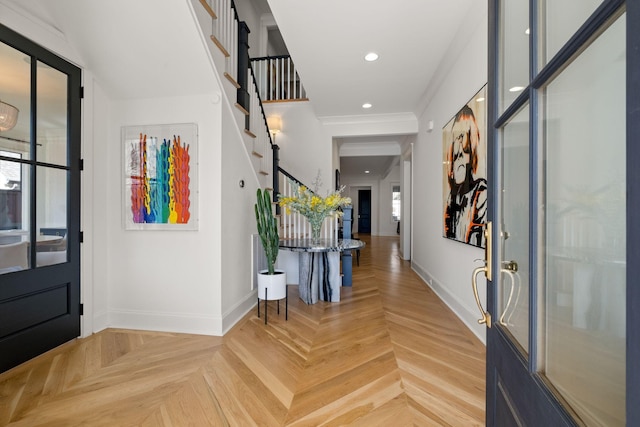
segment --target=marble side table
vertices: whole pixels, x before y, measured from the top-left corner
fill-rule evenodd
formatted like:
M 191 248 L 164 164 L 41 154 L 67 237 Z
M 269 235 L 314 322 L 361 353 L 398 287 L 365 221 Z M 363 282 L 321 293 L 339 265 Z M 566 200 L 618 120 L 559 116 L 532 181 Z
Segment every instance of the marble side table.
M 304 238 L 286 239 L 280 241 L 280 249 L 289 250 L 299 253 L 299 296 L 306 304 L 315 304 L 319 300 L 334 302 L 340 301 L 340 289 L 341 285 L 340 268 L 340 252 L 347 250 L 361 249 L 365 244 L 361 240 L 347 239 L 322 239 L 317 243 L 313 243 L 312 239 Z

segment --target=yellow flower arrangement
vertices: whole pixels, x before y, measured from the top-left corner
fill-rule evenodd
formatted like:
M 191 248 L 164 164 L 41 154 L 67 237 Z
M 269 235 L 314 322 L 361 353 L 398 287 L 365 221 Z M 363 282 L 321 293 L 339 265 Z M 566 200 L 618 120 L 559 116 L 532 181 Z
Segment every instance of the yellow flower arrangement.
M 293 196 L 289 197 L 280 197 L 279 202 L 280 206 L 286 209 L 287 213 L 294 211 L 299 213 L 307 218 L 312 228 L 312 236 L 315 241 L 319 238 L 320 229 L 325 218 L 332 215 L 342 216 L 343 212 L 338 209 L 347 206 L 351 204 L 351 198 L 347 197 L 342 197 L 343 185 L 340 189 L 329 194 L 324 198 L 311 191 L 306 187 L 289 180 L 293 190 Z

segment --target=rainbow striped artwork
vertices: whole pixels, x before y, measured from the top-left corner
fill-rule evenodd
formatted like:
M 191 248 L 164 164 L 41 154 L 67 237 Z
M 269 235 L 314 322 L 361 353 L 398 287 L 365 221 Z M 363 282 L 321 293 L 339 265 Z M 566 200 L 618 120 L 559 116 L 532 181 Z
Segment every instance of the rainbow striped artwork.
M 184 226 L 193 225 L 192 189 L 193 185 L 191 178 L 195 164 L 191 154 L 194 140 L 181 133 L 164 136 L 159 132 L 155 133 L 153 129 L 137 129 L 131 127 L 124 130 L 125 135 L 125 216 L 127 228 L 134 229 L 156 228 L 163 229 L 161 225 L 174 226 L 173 228 L 194 228 Z M 161 227 L 144 227 L 147 225 L 158 225 Z M 135 130 L 139 130 L 135 136 L 130 134 Z

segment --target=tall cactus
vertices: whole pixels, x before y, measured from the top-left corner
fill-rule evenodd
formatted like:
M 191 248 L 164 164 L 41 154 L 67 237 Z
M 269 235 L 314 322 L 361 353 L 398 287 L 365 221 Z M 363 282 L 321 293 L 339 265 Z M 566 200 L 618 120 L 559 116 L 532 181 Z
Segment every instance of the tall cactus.
M 273 216 L 271 198 L 269 193 L 266 189 L 264 192 L 259 189 L 257 191 L 257 202 L 254 206 L 256 215 L 257 227 L 265 252 L 268 264 L 268 274 L 274 275 L 274 266 L 278 255 L 279 247 L 279 239 L 277 221 Z

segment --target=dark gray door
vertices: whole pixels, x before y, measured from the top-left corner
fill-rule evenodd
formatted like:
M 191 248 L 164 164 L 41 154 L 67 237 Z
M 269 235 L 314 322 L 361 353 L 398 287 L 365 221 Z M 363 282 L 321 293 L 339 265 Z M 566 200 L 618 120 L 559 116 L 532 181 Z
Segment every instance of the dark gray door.
M 482 315 L 487 328 L 487 426 L 639 425 L 638 374 L 640 317 L 631 308 L 637 309 L 640 230 L 635 213 L 640 204 L 639 173 L 635 161 L 639 154 L 638 134 L 639 38 L 636 31 L 626 29 L 640 18 L 638 2 L 609 1 L 572 3 L 519 0 L 491 0 L 489 12 L 490 44 L 489 172 L 491 228 L 486 269 L 488 309 Z
M 0 86 L 0 120 L 0 371 L 6 370 L 80 335 L 80 229 L 80 95 L 81 73 L 78 68 L 0 24 Z
M 358 190 L 358 233 L 371 233 L 371 190 L 367 189 L 368 190 Z

